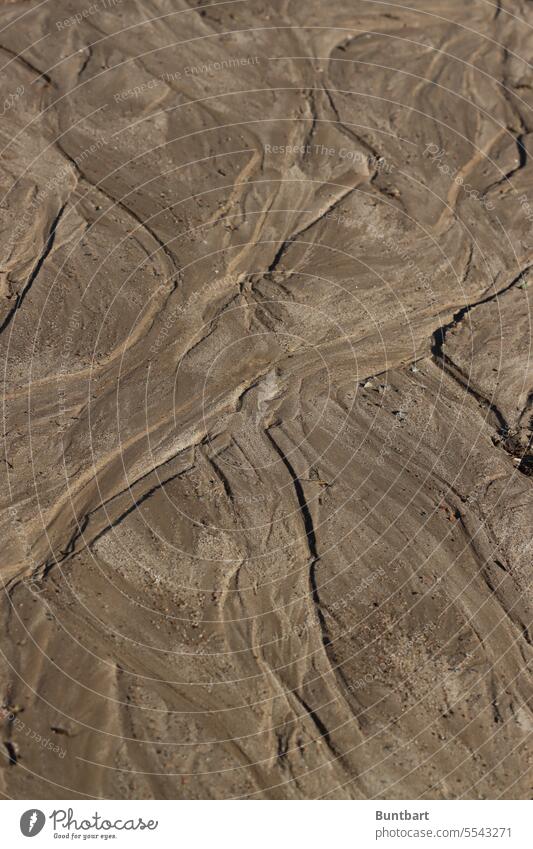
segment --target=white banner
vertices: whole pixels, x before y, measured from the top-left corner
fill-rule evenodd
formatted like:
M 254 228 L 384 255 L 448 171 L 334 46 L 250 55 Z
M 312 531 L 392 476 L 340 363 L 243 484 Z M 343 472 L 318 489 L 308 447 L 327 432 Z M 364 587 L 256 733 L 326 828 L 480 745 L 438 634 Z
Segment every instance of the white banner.
M 304 849 L 322 849 L 329 846 L 358 849 L 372 845 L 394 847 L 495 847 L 523 849 L 531 845 L 531 803 L 516 801 L 429 801 L 376 802 L 372 801 L 305 801 L 299 802 L 277 801 L 45 801 L 3 801 L 1 810 L 2 834 L 5 846 L 27 846 L 35 838 L 34 848 L 62 845 L 66 841 L 95 845 L 103 842 L 116 846 L 184 846 L 205 849 L 230 847 L 234 849 Z

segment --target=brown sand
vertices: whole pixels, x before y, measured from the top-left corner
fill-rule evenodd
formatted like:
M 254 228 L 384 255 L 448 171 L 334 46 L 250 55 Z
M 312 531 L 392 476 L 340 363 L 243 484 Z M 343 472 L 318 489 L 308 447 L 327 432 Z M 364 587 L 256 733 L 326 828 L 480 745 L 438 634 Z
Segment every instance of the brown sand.
M 183 0 L 3 2 L 0 41 L 3 80 L 0 341 L 5 366 L 2 513 L 2 794 L 17 798 L 529 798 L 531 791 L 531 553 L 533 369 L 530 356 L 533 249 L 533 134 L 532 5 L 524 0 L 430 0 L 405 4 L 352 0 L 249 0 L 193 5 Z

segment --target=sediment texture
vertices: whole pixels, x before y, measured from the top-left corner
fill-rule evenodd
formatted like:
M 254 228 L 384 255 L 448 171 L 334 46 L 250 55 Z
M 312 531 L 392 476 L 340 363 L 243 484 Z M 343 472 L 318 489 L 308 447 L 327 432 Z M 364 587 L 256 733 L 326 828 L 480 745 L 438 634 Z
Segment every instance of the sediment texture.
M 14 798 L 529 798 L 531 791 L 531 551 L 533 378 L 530 315 L 533 238 L 532 4 L 521 0 L 433 0 L 404 4 L 343 0 L 334 3 L 248 0 L 192 5 L 181 0 L 58 2 L 2 2 L 0 49 L 5 96 L 1 129 L 0 340 L 3 362 L 1 671 L 2 725 L 1 793 Z

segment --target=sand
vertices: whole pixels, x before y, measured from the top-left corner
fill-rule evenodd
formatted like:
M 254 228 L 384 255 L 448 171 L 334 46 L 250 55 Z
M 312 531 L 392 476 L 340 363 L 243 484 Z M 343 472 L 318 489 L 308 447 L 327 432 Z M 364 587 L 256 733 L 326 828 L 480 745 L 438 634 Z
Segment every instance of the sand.
M 411 2 L 234 0 L 219 2 L 2 2 L 0 52 L 5 95 L 1 124 L 0 343 L 4 368 L 0 595 L 2 735 L 0 790 L 4 798 L 313 799 L 522 799 L 531 797 L 531 511 L 533 500 L 531 302 L 533 287 L 533 72 L 530 63 L 533 7 L 524 0 Z

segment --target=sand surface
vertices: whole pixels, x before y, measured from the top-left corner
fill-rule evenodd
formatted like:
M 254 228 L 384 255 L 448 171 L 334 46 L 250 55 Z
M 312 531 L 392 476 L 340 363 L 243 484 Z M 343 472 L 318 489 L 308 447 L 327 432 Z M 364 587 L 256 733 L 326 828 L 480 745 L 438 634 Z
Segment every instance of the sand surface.
M 182 0 L 90 0 L 4 2 L 0 8 L 1 119 L 0 327 L 3 417 L 0 596 L 2 740 L 0 792 L 8 798 L 515 799 L 531 798 L 533 395 L 531 312 L 533 285 L 533 4 L 524 0 L 427 0 L 403 4 L 373 0 L 238 0 L 196 4 Z

